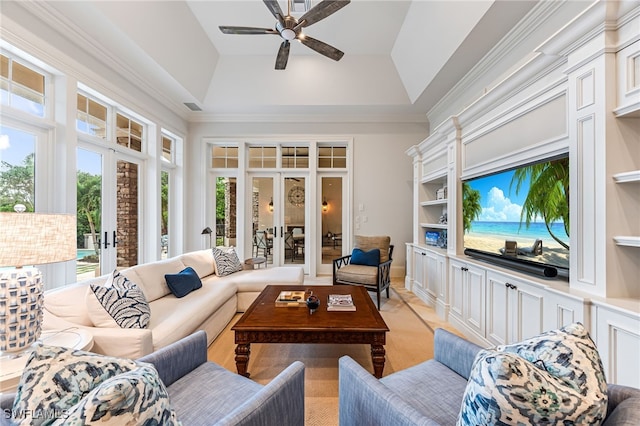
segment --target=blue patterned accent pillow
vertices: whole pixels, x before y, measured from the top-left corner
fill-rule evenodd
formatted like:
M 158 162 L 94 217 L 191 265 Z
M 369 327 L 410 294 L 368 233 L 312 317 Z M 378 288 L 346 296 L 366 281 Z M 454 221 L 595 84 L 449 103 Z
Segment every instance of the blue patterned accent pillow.
M 358 248 L 354 248 L 351 256 L 350 263 L 355 265 L 378 266 L 380 262 L 380 249 L 373 249 L 368 251 L 364 251 Z
M 165 274 L 165 279 L 170 290 L 177 298 L 181 298 L 193 291 L 202 287 L 202 283 L 198 275 L 193 268 L 187 267 L 177 274 Z
M 104 286 L 91 284 L 87 292 L 86 300 L 89 316 L 95 327 L 147 328 L 150 320 L 150 309 L 143 292 L 139 287 L 117 271 L 114 271 Z
M 13 406 L 14 413 L 23 413 L 18 418 L 12 419 L 22 425 L 47 425 L 52 423 L 56 414 L 60 416 L 77 403 L 102 382 L 119 374 L 139 368 L 135 361 L 112 357 L 66 348 L 42 345 L 38 345 L 29 357 L 19 383 Z M 37 413 L 44 414 L 38 417 Z
M 493 350 L 483 350 L 476 356 L 465 392 L 457 425 L 517 424 L 600 424 L 606 416 L 608 399 L 606 382 L 601 361 L 595 345 L 582 325 L 575 323 L 557 330 L 550 331 L 516 344 L 500 346 Z
M 151 364 L 141 363 L 140 367 L 134 370 L 120 374 L 103 382 L 79 402 L 68 410 L 63 418 L 57 420 L 53 425 L 77 426 L 98 424 L 102 426 L 139 425 L 180 425 L 174 410 L 170 408 L 168 393 L 157 372 Z
M 220 276 L 224 276 L 229 275 L 235 272 L 243 271 L 243 266 L 234 250 L 224 251 L 218 248 L 212 248 L 214 258 L 216 275 Z

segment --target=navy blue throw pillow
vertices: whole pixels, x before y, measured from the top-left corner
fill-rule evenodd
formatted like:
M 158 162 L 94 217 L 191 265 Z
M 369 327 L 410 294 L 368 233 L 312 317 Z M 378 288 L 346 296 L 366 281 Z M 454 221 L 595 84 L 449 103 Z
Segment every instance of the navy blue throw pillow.
M 192 291 L 202 287 L 202 282 L 193 268 L 188 267 L 177 274 L 166 274 L 165 277 L 167 284 L 174 295 L 178 298 L 184 297 Z
M 374 266 L 378 266 L 380 262 L 380 249 L 373 249 L 366 252 L 358 248 L 354 248 L 352 252 L 350 263 L 353 264 L 359 265 Z

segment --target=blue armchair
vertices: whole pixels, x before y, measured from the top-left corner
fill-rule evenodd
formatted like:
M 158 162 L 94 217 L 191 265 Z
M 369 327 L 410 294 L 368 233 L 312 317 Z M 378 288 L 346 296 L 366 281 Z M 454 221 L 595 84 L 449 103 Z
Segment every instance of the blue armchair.
M 436 329 L 434 340 L 434 359 L 389 375 L 378 380 L 347 355 L 339 359 L 339 426 L 376 425 L 412 426 L 419 425 L 455 425 L 461 406 L 468 379 L 474 359 L 480 347 L 443 329 Z M 640 424 L 640 389 L 617 385 L 608 384 L 608 408 L 604 426 Z

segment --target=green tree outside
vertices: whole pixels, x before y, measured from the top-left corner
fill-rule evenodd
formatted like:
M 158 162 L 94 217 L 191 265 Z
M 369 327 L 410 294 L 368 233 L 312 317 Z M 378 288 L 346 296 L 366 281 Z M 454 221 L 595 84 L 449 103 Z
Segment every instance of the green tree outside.
M 0 211 L 7 212 L 13 212 L 15 204 L 25 204 L 27 212 L 35 212 L 35 154 L 31 153 L 25 157 L 21 165 L 13 165 L 3 160 L 0 164 Z

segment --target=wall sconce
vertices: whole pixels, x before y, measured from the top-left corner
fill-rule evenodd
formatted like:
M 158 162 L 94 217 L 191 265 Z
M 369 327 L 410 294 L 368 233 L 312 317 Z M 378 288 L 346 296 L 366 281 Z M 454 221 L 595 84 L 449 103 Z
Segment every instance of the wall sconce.
M 268 207 L 270 212 L 273 212 L 274 208 L 273 199 L 272 197 L 268 205 Z
M 327 212 L 328 210 L 328 204 L 326 200 L 326 198 L 324 198 L 323 201 L 322 206 L 322 210 L 323 212 Z

